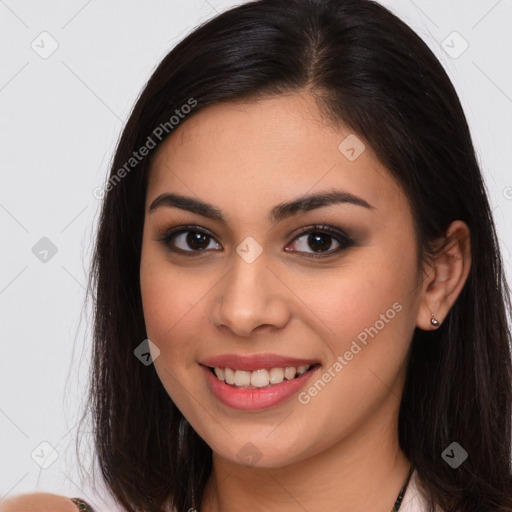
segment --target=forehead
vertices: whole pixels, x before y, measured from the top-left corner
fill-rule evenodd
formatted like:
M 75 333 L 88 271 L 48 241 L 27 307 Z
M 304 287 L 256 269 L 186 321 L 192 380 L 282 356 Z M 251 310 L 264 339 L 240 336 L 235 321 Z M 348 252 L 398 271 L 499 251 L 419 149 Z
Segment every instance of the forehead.
M 295 93 L 254 101 L 221 103 L 203 109 L 187 120 L 162 144 L 154 160 L 148 185 L 147 205 L 161 193 L 172 192 L 197 197 L 222 207 L 231 220 L 253 219 L 260 213 L 267 220 L 269 209 L 275 204 L 311 193 L 332 189 L 340 189 L 352 194 L 364 197 L 370 204 L 384 212 L 390 208 L 403 208 L 406 200 L 398 184 L 379 161 L 369 146 L 358 137 L 345 127 L 332 127 L 321 115 L 312 96 L 306 93 Z

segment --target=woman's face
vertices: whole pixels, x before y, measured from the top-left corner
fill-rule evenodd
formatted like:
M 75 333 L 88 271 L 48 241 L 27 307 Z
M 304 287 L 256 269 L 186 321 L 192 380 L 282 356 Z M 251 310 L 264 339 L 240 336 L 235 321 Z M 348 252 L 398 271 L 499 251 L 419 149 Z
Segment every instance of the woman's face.
M 348 439 L 368 435 L 382 436 L 387 426 L 395 424 L 405 372 L 405 358 L 417 320 L 421 296 L 412 214 L 406 196 L 372 151 L 346 129 L 334 128 L 323 121 L 311 95 L 297 93 L 254 102 L 213 105 L 182 123 L 157 152 L 148 184 L 140 276 L 147 335 L 160 351 L 153 364 L 170 398 L 217 456 L 229 461 L 265 467 L 279 467 L 340 446 Z M 331 193 L 327 200 L 307 198 Z M 178 232 L 164 240 L 165 234 L 176 227 Z M 186 197 L 181 202 L 165 194 Z

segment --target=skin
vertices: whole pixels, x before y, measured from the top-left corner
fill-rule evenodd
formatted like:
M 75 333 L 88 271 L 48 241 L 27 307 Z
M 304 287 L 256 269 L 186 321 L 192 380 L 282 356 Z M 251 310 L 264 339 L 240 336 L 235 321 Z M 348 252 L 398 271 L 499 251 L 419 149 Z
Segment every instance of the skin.
M 16 496 L 5 499 L 0 502 L 0 512 L 77 512 L 78 508 L 69 498 L 51 493 L 36 492 Z
M 368 146 L 355 161 L 349 161 L 337 147 L 351 131 L 324 121 L 311 94 L 307 91 L 253 101 L 210 106 L 183 122 L 157 152 L 148 184 L 140 272 L 141 291 L 148 337 L 161 351 L 154 364 L 163 386 L 195 430 L 213 449 L 213 470 L 203 497 L 201 512 L 248 510 L 310 511 L 331 510 L 361 512 L 369 510 L 389 512 L 411 465 L 398 445 L 397 420 L 406 367 L 406 357 L 415 326 L 429 331 L 432 312 L 441 323 L 461 290 L 469 271 L 469 233 L 466 224 L 456 220 L 446 232 L 451 243 L 429 265 L 419 266 L 410 204 L 400 187 Z M 221 404 L 209 389 L 197 361 L 227 353 L 255 354 L 268 353 L 320 360 L 323 372 L 350 348 L 352 341 L 397 302 L 403 307 L 308 404 L 301 404 L 296 396 L 268 410 L 238 411 Z M 267 217 L 273 206 L 309 194 L 333 189 L 343 190 L 364 198 L 373 209 L 350 204 L 335 204 L 299 214 L 275 223 Z M 170 228 L 189 224 L 207 229 L 211 234 L 207 251 L 197 251 L 190 257 L 174 253 L 158 239 Z M 173 207 L 161 207 L 149 213 L 149 206 L 160 194 L 173 192 L 209 202 L 224 212 L 226 223 Z M 321 224 L 341 228 L 353 237 L 355 245 L 335 253 L 339 243 L 328 235 L 324 258 L 313 258 L 314 248 L 300 228 Z M 248 264 L 235 250 L 247 236 L 254 238 L 264 250 L 254 262 Z M 244 465 L 236 454 L 250 441 L 261 456 Z M 184 251 L 195 251 L 181 235 L 173 241 Z

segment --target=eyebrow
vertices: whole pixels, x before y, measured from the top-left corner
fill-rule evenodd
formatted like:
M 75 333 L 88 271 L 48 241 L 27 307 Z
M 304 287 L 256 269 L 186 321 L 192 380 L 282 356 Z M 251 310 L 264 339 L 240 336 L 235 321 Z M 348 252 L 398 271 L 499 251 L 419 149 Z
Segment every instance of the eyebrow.
M 339 190 L 333 190 L 315 194 L 306 195 L 292 201 L 281 203 L 272 208 L 269 214 L 270 221 L 277 222 L 301 212 L 308 212 L 323 207 L 336 204 L 350 204 L 362 207 L 371 210 L 375 208 L 364 199 L 351 193 Z M 221 210 L 215 206 L 201 200 L 172 193 L 165 193 L 158 196 L 151 204 L 149 208 L 149 214 L 162 207 L 173 207 L 189 211 L 196 214 L 215 220 L 225 222 L 224 216 Z

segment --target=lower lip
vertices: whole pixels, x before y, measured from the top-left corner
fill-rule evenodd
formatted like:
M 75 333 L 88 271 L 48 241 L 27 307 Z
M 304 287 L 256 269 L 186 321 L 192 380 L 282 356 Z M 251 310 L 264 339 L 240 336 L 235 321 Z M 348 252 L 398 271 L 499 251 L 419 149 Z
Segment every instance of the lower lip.
M 231 386 L 220 380 L 212 373 L 211 369 L 203 365 L 200 365 L 206 377 L 208 385 L 217 398 L 224 404 L 230 407 L 241 410 L 256 410 L 265 409 L 280 404 L 295 394 L 306 384 L 309 379 L 320 367 L 318 366 L 299 377 L 291 380 L 285 380 L 281 383 L 267 388 L 253 389 L 238 388 Z

